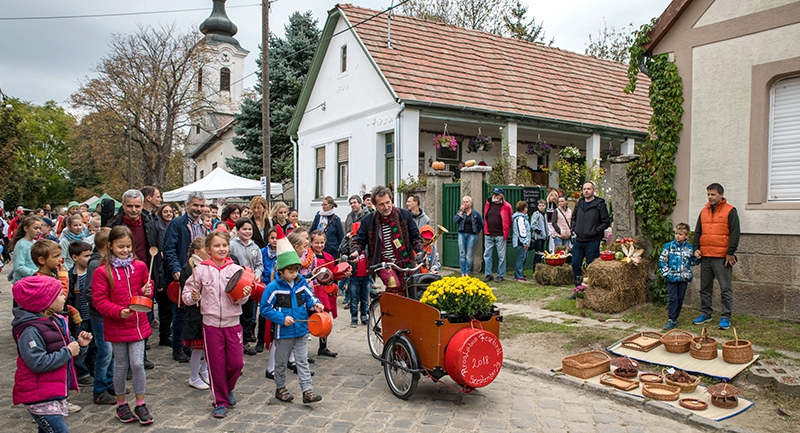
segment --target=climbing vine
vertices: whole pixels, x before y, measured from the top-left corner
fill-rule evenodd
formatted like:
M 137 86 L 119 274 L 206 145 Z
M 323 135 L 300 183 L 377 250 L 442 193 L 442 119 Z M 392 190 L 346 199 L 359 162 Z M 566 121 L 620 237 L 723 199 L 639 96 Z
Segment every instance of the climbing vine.
M 683 111 L 682 81 L 674 62 L 670 61 L 667 54 L 651 56 L 644 47 L 651 40 L 649 35 L 657 19 L 653 19 L 651 23 L 643 25 L 635 34 L 635 41 L 630 50 L 631 57 L 628 72 L 629 83 L 623 90 L 627 93 L 635 92 L 640 65 L 650 78 L 649 97 L 653 112 L 648 129 L 649 134 L 645 142 L 637 152 L 643 156 L 631 164 L 628 171 L 634 203 L 634 209 L 644 236 L 652 242 L 650 254 L 651 262 L 655 265 L 663 245 L 673 238 L 673 224 L 669 216 L 674 210 L 677 195 L 674 186 L 676 170 L 674 162 L 679 142 L 679 135 L 683 126 L 681 122 Z M 665 303 L 667 299 L 666 283 L 659 275 L 655 280 L 650 282 L 651 299 L 658 303 Z

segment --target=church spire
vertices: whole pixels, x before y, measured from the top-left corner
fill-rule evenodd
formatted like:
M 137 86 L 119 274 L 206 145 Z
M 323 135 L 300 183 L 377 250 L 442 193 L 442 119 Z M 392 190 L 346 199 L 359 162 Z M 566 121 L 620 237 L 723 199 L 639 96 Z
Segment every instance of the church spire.
M 233 36 L 238 32 L 238 28 L 228 17 L 225 10 L 225 0 L 213 0 L 213 9 L 211 14 L 199 27 L 200 31 L 205 35 L 205 39 L 211 43 L 216 43 L 225 42 L 233 45 L 241 49 L 241 47 L 238 42 Z

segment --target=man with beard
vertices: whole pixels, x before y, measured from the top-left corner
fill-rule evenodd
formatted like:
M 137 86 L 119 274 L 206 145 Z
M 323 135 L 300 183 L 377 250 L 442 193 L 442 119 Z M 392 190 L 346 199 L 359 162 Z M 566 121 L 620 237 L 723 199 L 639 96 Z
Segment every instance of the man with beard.
M 370 266 L 383 262 L 391 262 L 402 268 L 411 267 L 415 261 L 415 253 L 422 253 L 422 240 L 415 222 L 410 212 L 394 206 L 392 199 L 392 192 L 387 187 L 377 186 L 372 191 L 371 195 L 376 211 L 364 217 L 361 221 L 361 225 L 353 241 L 350 258 L 354 261 L 366 248 L 367 262 Z M 397 274 L 394 269 L 381 269 L 378 274 L 389 292 L 404 292 L 403 276 Z

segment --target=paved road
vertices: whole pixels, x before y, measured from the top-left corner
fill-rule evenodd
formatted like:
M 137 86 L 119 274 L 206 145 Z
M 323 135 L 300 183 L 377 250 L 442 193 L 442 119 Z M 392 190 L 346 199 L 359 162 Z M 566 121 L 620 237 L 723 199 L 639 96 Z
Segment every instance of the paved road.
M 148 354 L 157 367 L 147 372 L 147 403 L 156 421 L 149 429 L 160 432 L 310 432 L 506 432 L 510 431 L 595 432 L 648 432 L 701 431 L 672 417 L 664 417 L 630 404 L 588 392 L 570 384 L 504 369 L 495 382 L 468 395 L 462 395 L 448 387 L 423 379 L 413 397 L 407 401 L 398 400 L 388 390 L 380 365 L 368 354 L 365 327 L 349 328 L 349 312 L 336 321 L 329 345 L 341 354 L 334 359 L 316 357 L 314 389 L 325 398 L 314 406 L 306 406 L 296 402 L 301 397 L 295 375 L 290 376 L 289 389 L 296 397 L 294 404 L 281 403 L 274 398 L 274 383 L 264 378 L 266 354 L 245 358 L 245 370 L 236 389 L 238 403 L 222 421 L 211 417 L 211 393 L 187 387 L 188 365 L 172 362 L 170 348 L 155 346 Z M 16 354 L 10 330 L 11 312 L 11 288 L 3 271 L 0 286 L 0 323 L 7 324 L 0 338 L 0 432 L 35 432 L 36 428 L 24 407 L 11 405 L 11 394 Z M 139 432 L 143 427 L 136 425 L 124 425 L 114 418 L 114 407 L 91 404 L 91 388 L 70 397 L 70 401 L 83 406 L 83 410 L 68 417 L 67 422 L 72 432 L 98 432 L 107 428 L 115 432 Z M 309 345 L 316 352 L 316 341 Z

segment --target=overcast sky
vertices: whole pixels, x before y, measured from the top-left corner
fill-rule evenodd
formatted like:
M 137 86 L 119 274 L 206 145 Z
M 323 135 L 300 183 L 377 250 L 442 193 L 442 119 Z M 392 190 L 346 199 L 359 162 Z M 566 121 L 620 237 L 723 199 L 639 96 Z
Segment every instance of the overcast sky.
M 0 0 L 0 88 L 5 94 L 39 104 L 51 99 L 68 108 L 68 97 L 79 88 L 79 83 L 93 74 L 93 67 L 107 51 L 112 33 L 128 33 L 136 31 L 138 24 L 175 24 L 183 30 L 198 26 L 210 13 L 212 0 L 146 0 L 130 1 L 86 0 Z M 636 27 L 661 14 L 671 1 L 667 0 L 560 0 L 555 1 L 523 0 L 528 6 L 528 18 L 535 17 L 538 22 L 543 22 L 547 38 L 555 38 L 554 46 L 583 54 L 588 42 L 588 34 L 596 35 L 605 23 L 618 28 L 633 23 Z M 240 30 L 236 37 L 243 47 L 251 51 L 247 59 L 246 75 L 256 69 L 255 59 L 261 39 L 260 0 L 227 0 L 227 14 Z M 335 0 L 277 0 L 271 7 L 270 28 L 281 36 L 292 12 L 311 10 L 322 29 L 329 10 L 335 6 Z M 5 18 L 38 17 L 180 10 L 180 9 L 207 8 L 199 11 L 112 17 L 22 20 L 9 20 Z M 354 5 L 383 11 L 392 4 L 392 0 L 351 0 Z M 251 87 L 255 81 L 253 77 L 245 81 L 245 86 Z

